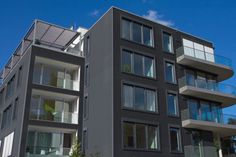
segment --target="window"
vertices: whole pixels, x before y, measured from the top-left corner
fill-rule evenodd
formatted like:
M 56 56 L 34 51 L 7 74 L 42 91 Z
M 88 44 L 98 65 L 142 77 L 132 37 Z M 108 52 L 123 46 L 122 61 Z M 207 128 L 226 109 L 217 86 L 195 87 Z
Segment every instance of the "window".
M 84 100 L 83 111 L 83 118 L 86 119 L 88 115 L 88 106 L 89 108 L 88 103 L 88 96 L 85 96 Z
M 145 88 L 131 85 L 125 84 L 123 86 L 123 106 L 127 108 L 130 108 L 136 110 L 146 111 L 157 112 L 157 94 L 155 90 Z
M 154 77 L 154 59 L 149 57 L 145 57 L 144 60 L 144 69 L 145 67 L 144 71 L 144 75 L 148 77 Z
M 133 92 L 133 86 L 125 85 L 123 87 L 123 104 L 124 106 L 129 108 L 133 108 L 133 97 L 134 99 Z
M 141 76 L 149 77 L 151 78 L 155 78 L 155 77 L 154 58 L 150 57 L 135 53 L 136 52 L 126 51 L 128 50 L 123 50 L 122 53 L 122 71 L 125 72 L 135 74 Z
M 152 28 L 148 27 L 138 23 L 130 21 L 131 20 L 122 19 L 121 34 L 122 38 L 136 42 L 142 44 L 153 47 L 153 32 Z
M 133 148 L 135 147 L 134 142 L 134 124 L 130 123 L 124 123 L 123 126 L 123 134 L 124 148 Z
M 12 133 L 5 137 L 4 140 L 3 148 L 2 157 L 8 157 L 12 155 L 12 150 L 14 138 L 14 132 L 12 132 Z
M 133 23 L 132 28 L 132 34 L 133 36 L 132 37 L 133 41 L 140 43 L 142 43 L 142 37 L 141 33 L 142 35 L 141 28 L 142 28 L 140 24 L 136 23 Z
M 131 38 L 130 39 L 131 34 L 130 36 L 131 32 L 130 34 L 131 26 L 131 22 L 128 20 L 123 19 L 122 22 L 122 38 L 130 40 Z
M 168 111 L 168 115 L 177 116 L 178 116 L 179 112 L 178 111 L 178 104 L 177 95 L 176 94 L 168 93 L 167 94 L 167 99 Z
M 160 146 L 159 141 L 159 131 L 158 126 L 153 125 L 149 125 L 145 124 L 128 122 L 124 122 L 123 125 L 123 142 L 124 148 L 140 149 L 145 150 L 159 150 Z
M 134 54 L 134 73 L 138 75 L 143 75 L 143 63 L 142 56 L 137 54 Z
M 145 110 L 145 90 L 144 88 L 136 87 L 135 86 L 134 97 L 134 108 L 138 110 Z
M 13 76 L 11 80 L 8 82 L 7 87 L 6 94 L 6 98 L 8 98 L 12 96 L 14 92 L 15 84 L 15 76 Z
M 18 74 L 17 86 L 18 88 L 21 84 L 22 78 L 22 65 L 19 69 Z
M 152 31 L 153 30 L 149 27 L 143 26 L 143 40 L 144 44 L 149 46 L 153 46 Z
M 2 129 L 5 128 L 6 125 L 10 126 L 8 125 L 10 124 L 12 117 L 12 105 L 9 105 L 3 112 L 2 124 L 1 127 Z
M 142 124 L 136 124 L 136 144 L 137 148 L 144 149 L 146 148 L 146 137 L 147 139 L 146 134 L 146 126 Z
M 16 97 L 15 101 L 13 115 L 13 120 L 16 119 L 18 110 L 19 103 L 19 99 L 17 98 Z
M 165 52 L 174 53 L 173 48 L 173 40 L 171 34 L 164 32 L 163 33 L 163 49 Z
M 85 86 L 89 86 L 89 65 L 86 65 L 85 68 Z
M 154 126 L 148 126 L 148 149 L 159 149 L 159 144 L 160 146 L 159 141 L 158 128 Z
M 133 72 L 132 69 L 132 53 L 128 52 L 124 50 L 123 49 L 122 58 L 122 71 L 125 72 L 132 73 Z
M 167 62 L 165 64 L 165 71 L 166 81 L 172 83 L 176 83 L 175 68 L 173 63 Z
M 170 137 L 171 151 L 178 152 L 182 151 L 181 142 L 180 130 L 179 128 L 171 127 L 170 128 Z

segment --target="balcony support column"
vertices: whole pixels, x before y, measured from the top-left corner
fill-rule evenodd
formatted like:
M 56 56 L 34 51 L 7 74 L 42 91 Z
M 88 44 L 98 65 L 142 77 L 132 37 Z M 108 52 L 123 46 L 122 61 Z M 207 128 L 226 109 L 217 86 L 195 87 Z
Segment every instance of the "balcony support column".
M 219 150 L 218 151 L 219 157 L 223 157 L 222 147 L 221 144 L 221 139 L 219 133 L 217 133 L 216 136 L 217 143 L 219 144 Z

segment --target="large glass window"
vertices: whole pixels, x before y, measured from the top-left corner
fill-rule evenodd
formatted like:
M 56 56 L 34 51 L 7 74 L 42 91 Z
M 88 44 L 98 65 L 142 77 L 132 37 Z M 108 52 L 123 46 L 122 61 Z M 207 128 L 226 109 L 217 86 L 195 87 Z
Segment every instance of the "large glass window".
M 173 63 L 167 62 L 165 64 L 165 71 L 166 81 L 170 82 L 171 83 L 176 83 L 175 68 Z
M 123 105 L 124 107 L 133 109 L 138 110 L 146 111 L 157 112 L 157 94 L 155 90 L 148 89 L 131 85 L 124 84 L 123 87 Z
M 153 46 L 152 31 L 153 30 L 149 27 L 147 27 L 143 26 L 143 42 L 144 44 L 149 46 Z
M 128 20 L 122 19 L 122 38 L 130 40 L 130 34 L 131 26 L 131 22 Z
M 122 53 L 122 71 L 124 72 L 131 73 L 142 76 L 154 78 L 155 76 L 154 59 L 154 58 L 142 55 L 129 51 L 123 50 Z
M 167 96 L 168 111 L 168 114 L 174 116 L 178 116 L 178 104 L 177 95 L 172 93 L 168 93 Z
M 145 92 L 144 88 L 135 87 L 135 93 L 134 91 L 135 95 L 135 100 L 134 105 L 135 103 L 135 108 L 139 110 L 145 110 Z
M 199 118 L 199 109 L 197 101 L 192 99 L 190 99 L 187 101 L 188 105 L 190 114 L 190 118 L 193 119 L 198 120 Z
M 133 94 L 133 86 L 125 85 L 123 87 L 123 97 L 124 101 L 123 99 L 124 103 L 123 101 L 125 107 L 133 108 L 133 97 L 134 99 Z
M 132 73 L 132 53 L 131 53 L 127 51 L 123 50 L 122 57 L 122 71 L 125 72 Z
M 134 124 L 130 123 L 124 123 L 123 126 L 123 138 L 124 148 L 133 148 L 135 147 L 134 142 Z
M 177 152 L 182 151 L 181 145 L 181 141 L 180 130 L 179 128 L 171 127 L 170 128 L 170 136 L 171 150 L 172 151 L 176 152 L 177 150 Z
M 121 34 L 122 38 L 134 41 L 138 43 L 153 47 L 153 32 L 152 28 L 148 27 L 138 23 L 130 21 L 131 20 L 122 19 L 122 23 Z
M 210 105 L 209 103 L 205 101 L 201 101 L 200 103 L 201 113 L 201 119 L 205 121 L 212 121 Z
M 137 148 L 143 149 L 146 148 L 146 126 L 142 124 L 136 124 L 136 144 Z
M 187 85 L 194 86 L 195 86 L 195 76 L 193 71 L 189 70 L 187 70 L 186 73 L 186 77 Z
M 158 126 L 152 125 L 142 124 L 138 123 L 124 122 L 123 125 L 123 140 L 124 148 L 142 149 L 157 150 L 160 148 L 159 143 L 159 131 Z
M 132 27 L 133 25 L 132 29 L 133 27 L 132 32 L 133 37 L 132 35 L 133 39 L 132 37 L 133 41 L 140 43 L 142 43 L 142 41 L 141 28 L 142 28 L 140 24 L 136 23 L 133 23 Z
M 154 77 L 154 62 L 153 58 L 147 57 L 145 57 L 144 60 L 144 66 L 145 64 L 144 68 L 145 66 L 144 73 L 145 71 L 145 76 L 150 77 Z
M 152 111 L 155 112 L 157 110 L 156 105 L 157 103 L 156 96 L 157 98 L 156 93 L 154 90 L 146 90 L 146 94 L 147 104 L 147 109 L 148 111 Z
M 220 105 L 220 104 L 210 102 L 206 101 L 192 99 L 188 99 L 187 101 L 188 105 L 188 112 L 190 117 L 187 117 L 195 120 L 212 121 L 217 123 L 221 123 L 222 121 L 222 109 Z
M 143 75 L 143 57 L 141 55 L 135 54 L 134 55 L 134 73 L 138 75 Z
M 165 52 L 174 53 L 173 48 L 173 40 L 171 34 L 164 32 L 163 33 L 163 49 Z
M 159 139 L 158 128 L 155 126 L 148 126 L 148 149 L 159 149 Z

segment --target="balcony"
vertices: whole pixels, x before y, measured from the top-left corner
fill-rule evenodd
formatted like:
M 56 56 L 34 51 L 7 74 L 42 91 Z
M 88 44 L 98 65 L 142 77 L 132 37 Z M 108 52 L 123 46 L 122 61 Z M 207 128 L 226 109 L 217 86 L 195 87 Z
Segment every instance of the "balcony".
M 196 146 L 190 145 L 188 146 L 184 146 L 184 149 L 185 157 L 218 157 L 217 151 L 216 147 L 212 146 Z
M 80 89 L 79 76 L 80 66 L 62 62 L 50 59 L 40 57 L 36 57 L 35 62 L 34 68 L 33 83 L 48 86 L 65 89 L 77 91 L 81 90 Z
M 48 121 L 62 123 L 74 124 L 78 124 L 78 106 L 77 97 L 71 97 L 63 95 L 59 95 L 58 93 L 46 92 L 48 91 L 33 90 L 33 95 L 31 98 L 30 119 L 35 120 Z
M 38 20 L 35 20 L 29 30 L 23 38 L 23 39 L 15 50 L 14 52 L 2 70 L 0 70 L 0 85 L 2 84 L 5 79 L 8 75 L 13 69 L 32 45 L 43 47 L 44 47 L 55 50 L 59 53 L 63 53 L 76 56 L 82 57 L 84 56 L 83 52 L 74 48 L 77 43 L 78 45 L 80 33 L 70 29 L 61 27 L 53 24 Z
M 26 157 L 69 157 L 70 152 L 71 150 L 72 144 L 76 138 L 75 136 L 76 132 L 69 133 L 65 133 L 61 132 L 60 133 L 48 132 L 45 130 L 41 132 L 42 131 L 37 131 L 34 130 L 30 130 L 28 131 L 26 151 Z M 39 128 L 36 129 L 37 130 L 39 130 Z
M 208 81 L 208 82 L 204 80 L 198 79 L 193 80 L 195 81 L 190 80 L 186 77 L 184 76 L 183 78 L 179 79 L 179 92 L 180 94 L 190 96 L 199 98 L 216 102 L 218 102 L 222 103 L 222 107 L 228 107 L 236 103 L 236 87 L 230 85 L 222 84 L 224 83 L 219 83 Z
M 219 81 L 221 81 L 231 77 L 232 75 L 233 77 L 232 61 L 229 59 L 222 56 L 217 55 L 209 53 L 199 50 L 185 46 L 183 47 L 181 47 L 176 50 L 177 56 L 177 63 L 197 69 L 210 73 L 217 75 L 218 82 Z
M 188 109 L 186 109 L 181 111 L 182 125 L 183 127 L 188 128 L 192 128 L 197 129 L 210 131 L 218 133 L 222 137 L 226 137 L 236 135 L 236 116 L 232 115 L 227 115 L 222 113 L 212 112 L 199 112 Z
M 27 147 L 26 153 L 26 157 L 69 157 L 71 148 L 55 147 Z

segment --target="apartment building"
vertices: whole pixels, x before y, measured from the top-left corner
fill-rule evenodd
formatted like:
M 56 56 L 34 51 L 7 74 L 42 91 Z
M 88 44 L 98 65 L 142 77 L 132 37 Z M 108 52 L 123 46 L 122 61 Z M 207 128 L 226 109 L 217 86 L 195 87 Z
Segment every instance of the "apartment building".
M 232 136 L 236 135 L 236 116 L 223 114 L 223 109 L 236 104 L 236 88 L 230 85 L 226 85 L 221 82 L 233 76 L 232 60 L 215 54 L 213 43 L 187 33 L 160 24 L 112 6 L 89 30 L 81 28 L 75 31 L 41 21 L 36 20 L 1 72 L 0 101 L 0 156 L 5 157 L 11 156 L 16 157 L 68 157 L 73 143 L 78 138 L 82 143 L 82 149 L 86 155 L 99 153 L 101 157 L 202 157 L 228 157 L 234 153 L 232 140 Z
M 83 125 L 83 148 L 86 154 L 99 152 L 102 157 L 141 157 L 145 156 L 152 157 L 220 157 L 229 155 L 223 147 L 223 139 L 236 134 L 235 116 L 223 115 L 223 108 L 228 107 L 236 103 L 236 88 L 230 85 L 226 85 L 220 82 L 233 76 L 232 61 L 229 59 L 215 54 L 213 43 L 187 33 L 168 27 L 114 7 L 112 7 L 92 26 L 84 36 L 85 70 L 85 77 Z
M 81 138 L 82 120 L 81 116 L 83 97 L 83 75 L 84 59 L 82 51 L 79 51 L 82 39 L 81 34 L 85 30 L 81 29 L 81 33 L 45 22 L 36 20 L 30 28 L 17 48 L 1 72 L 0 101 L 1 126 L 0 131 L 0 157 L 25 157 L 48 156 L 68 156 L 73 142 Z M 74 49 L 76 44 L 77 50 Z

